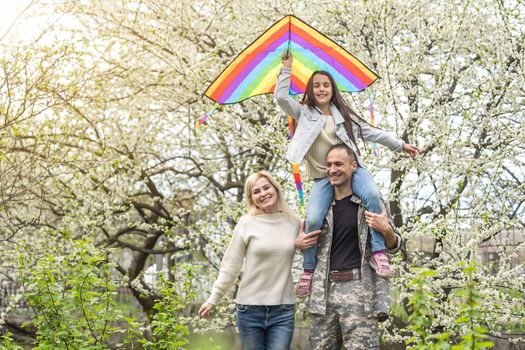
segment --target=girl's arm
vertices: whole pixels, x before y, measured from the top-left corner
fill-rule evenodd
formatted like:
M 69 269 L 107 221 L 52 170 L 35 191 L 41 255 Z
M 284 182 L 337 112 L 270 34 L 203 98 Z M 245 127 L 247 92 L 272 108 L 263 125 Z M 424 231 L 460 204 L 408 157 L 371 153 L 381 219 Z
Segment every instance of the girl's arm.
M 354 134 L 357 134 L 358 137 L 362 136 L 365 141 L 375 142 L 388 147 L 391 151 L 401 152 L 403 151 L 404 141 L 400 140 L 388 133 L 383 130 L 373 127 L 366 122 L 356 121 L 355 118 L 353 120 L 355 124 L 359 124 L 361 133 L 359 133 L 359 127 L 356 125 L 354 125 Z
M 275 98 L 278 104 L 283 110 L 287 115 L 291 115 L 294 119 L 298 119 L 300 115 L 302 107 L 303 106 L 290 96 L 289 92 L 291 77 L 291 65 L 293 61 L 293 57 L 290 55 L 285 59 L 283 61 L 283 66 L 278 76 L 274 92 Z
M 360 122 L 353 120 L 361 126 L 361 133 L 364 140 L 369 141 L 376 142 L 383 145 L 387 147 L 393 151 L 400 152 L 404 151 L 412 157 L 414 157 L 420 153 L 420 151 L 418 147 L 414 145 L 405 143 L 405 142 L 380 129 L 373 127 L 369 124 L 365 122 Z M 355 124 L 354 128 L 358 128 Z M 358 132 L 358 136 L 360 136 L 359 131 Z
M 208 304 L 216 305 L 219 301 L 235 283 L 243 265 L 244 259 L 246 252 L 246 244 L 243 238 L 240 226 L 243 226 L 240 221 L 235 228 L 234 233 L 227 249 L 223 257 L 220 267 L 217 279 L 213 285 L 211 294 L 207 301 Z

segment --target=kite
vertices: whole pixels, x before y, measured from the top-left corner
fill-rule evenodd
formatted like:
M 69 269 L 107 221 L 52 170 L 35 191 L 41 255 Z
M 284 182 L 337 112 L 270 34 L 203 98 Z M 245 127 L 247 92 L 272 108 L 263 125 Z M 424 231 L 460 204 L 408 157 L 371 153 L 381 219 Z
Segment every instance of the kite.
M 314 71 L 322 70 L 330 73 L 334 79 L 339 90 L 346 92 L 356 92 L 364 90 L 379 78 L 376 74 L 354 56 L 335 42 L 293 15 L 287 15 L 269 28 L 237 56 L 208 87 L 204 94 L 216 103 L 214 107 L 197 122 L 197 128 L 205 123 L 207 119 L 219 105 L 224 105 L 238 103 L 254 96 L 273 93 L 277 77 L 282 66 L 281 57 L 284 53 L 291 53 L 294 58 L 291 71 L 290 95 L 304 94 L 308 80 Z M 299 197 L 301 210 L 304 210 L 304 199 L 298 164 L 293 163 L 292 168 Z M 290 139 L 293 135 L 293 124 L 289 116 Z

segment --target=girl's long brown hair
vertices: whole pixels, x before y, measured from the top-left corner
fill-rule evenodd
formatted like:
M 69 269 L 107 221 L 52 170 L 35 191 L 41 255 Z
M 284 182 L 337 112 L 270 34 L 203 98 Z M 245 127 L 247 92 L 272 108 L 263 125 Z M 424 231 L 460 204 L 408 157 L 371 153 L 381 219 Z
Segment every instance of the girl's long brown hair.
M 351 109 L 342 96 L 332 76 L 327 71 L 315 71 L 307 82 L 306 90 L 300 103 L 306 105 L 313 109 L 318 107 L 313 90 L 313 77 L 318 74 L 328 77 L 332 86 L 332 96 L 330 102 L 333 103 L 340 112 L 344 120 L 344 126 L 349 137 L 356 147 L 357 152 L 360 156 L 360 151 L 354 136 L 352 129 L 354 123 L 358 126 L 360 137 L 364 141 L 360 124 L 352 119 L 355 118 L 362 122 L 367 123 L 366 121 L 359 116 Z

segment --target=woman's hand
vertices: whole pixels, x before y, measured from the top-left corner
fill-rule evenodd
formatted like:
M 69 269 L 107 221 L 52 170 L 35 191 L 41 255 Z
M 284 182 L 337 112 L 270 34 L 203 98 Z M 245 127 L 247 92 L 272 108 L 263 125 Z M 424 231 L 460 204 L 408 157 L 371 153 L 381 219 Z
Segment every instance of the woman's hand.
M 207 318 L 209 314 L 209 313 L 214 306 L 214 305 L 208 302 L 204 302 L 198 311 L 198 317 L 202 319 L 203 318 Z
M 414 157 L 420 153 L 420 149 L 417 146 L 410 144 L 405 143 L 403 146 L 403 150 L 407 153 L 412 157 Z
M 286 51 L 288 52 L 283 53 L 283 55 L 281 56 L 283 67 L 291 67 L 293 61 L 293 57 L 291 53 L 291 52 Z
M 305 234 L 304 229 L 304 222 L 303 220 L 300 231 L 295 241 L 295 247 L 302 250 L 315 246 L 317 243 L 318 237 L 321 232 L 321 230 L 319 230 L 313 231 L 307 234 Z

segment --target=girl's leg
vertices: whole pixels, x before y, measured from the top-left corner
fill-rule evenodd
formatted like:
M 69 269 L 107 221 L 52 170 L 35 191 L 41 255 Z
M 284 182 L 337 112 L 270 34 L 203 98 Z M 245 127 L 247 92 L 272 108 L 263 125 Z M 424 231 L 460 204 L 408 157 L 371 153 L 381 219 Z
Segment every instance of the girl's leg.
M 353 192 L 358 196 L 359 196 L 369 211 L 379 214 L 381 214 L 382 210 L 381 205 L 382 205 L 381 196 L 375 184 L 373 177 L 363 168 L 359 166 L 353 174 L 352 183 Z M 371 246 L 372 256 L 369 262 L 370 266 L 374 269 L 378 276 L 388 278 L 393 276 L 393 271 L 390 266 L 387 255 L 385 253 L 385 242 L 382 234 L 370 228 Z
M 361 199 L 368 210 L 381 215 L 382 210 L 381 205 L 382 203 L 381 196 L 373 178 L 367 170 L 360 166 L 359 166 L 353 174 L 352 181 L 352 188 L 354 193 Z M 371 238 L 371 251 L 373 252 L 385 250 L 385 242 L 382 234 L 370 228 Z
M 333 188 L 327 177 L 320 179 L 315 179 L 309 199 L 306 211 L 305 232 L 307 235 L 309 232 L 321 229 L 324 219 L 333 199 Z M 308 249 L 303 252 L 304 256 L 303 267 L 304 269 L 313 270 L 315 269 L 316 263 L 315 257 L 318 248 L 315 246 Z

